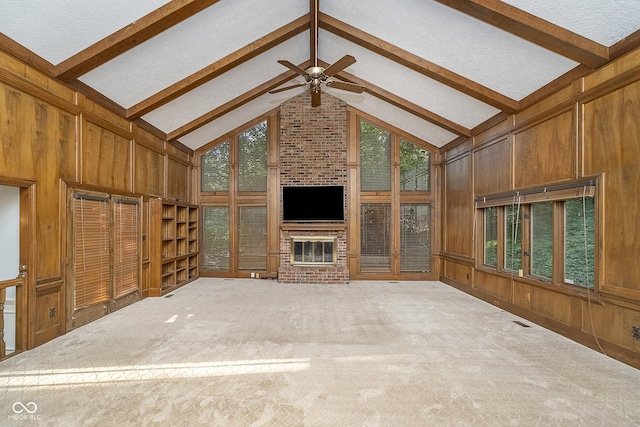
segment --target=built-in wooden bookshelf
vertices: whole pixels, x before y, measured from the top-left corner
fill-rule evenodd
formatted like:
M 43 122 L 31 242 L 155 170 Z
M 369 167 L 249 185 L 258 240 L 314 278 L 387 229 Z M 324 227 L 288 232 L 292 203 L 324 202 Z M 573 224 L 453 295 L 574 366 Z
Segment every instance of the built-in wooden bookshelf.
M 157 199 L 152 199 L 150 203 L 151 213 L 151 250 L 152 277 L 149 292 L 149 296 L 161 296 L 199 277 L 198 264 L 199 249 L 198 244 L 198 208 L 192 205 Z

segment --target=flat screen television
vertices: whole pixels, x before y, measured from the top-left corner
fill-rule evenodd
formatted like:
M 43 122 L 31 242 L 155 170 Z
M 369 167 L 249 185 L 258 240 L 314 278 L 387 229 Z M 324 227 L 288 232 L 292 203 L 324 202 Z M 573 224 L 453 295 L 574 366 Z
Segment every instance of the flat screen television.
M 345 220 L 344 205 L 344 186 L 336 185 L 330 186 L 283 186 L 282 190 L 283 204 L 283 222 L 340 222 Z

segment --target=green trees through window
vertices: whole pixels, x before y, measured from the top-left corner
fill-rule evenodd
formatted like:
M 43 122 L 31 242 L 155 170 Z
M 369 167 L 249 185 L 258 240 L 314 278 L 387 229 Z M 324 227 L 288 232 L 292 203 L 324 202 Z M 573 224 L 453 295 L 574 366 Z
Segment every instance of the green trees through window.
M 594 220 L 594 200 L 591 196 L 582 198 L 569 200 L 565 201 L 565 260 L 564 269 L 566 282 L 590 288 L 594 288 L 594 241 L 595 237 Z
M 525 196 L 525 202 L 521 206 L 517 195 L 518 203 L 508 204 L 509 197 L 500 196 L 494 200 L 495 206 L 491 206 L 492 202 L 479 201 L 483 216 L 483 245 L 482 264 L 487 267 L 495 268 L 509 274 L 521 274 L 533 280 L 591 288 L 595 288 L 595 241 L 596 235 L 595 212 L 595 185 L 588 185 L 577 192 L 577 186 L 548 191 L 543 189 L 540 193 L 533 192 Z M 580 191 L 585 193 L 583 197 L 576 197 Z M 499 234 L 500 226 L 505 231 Z
M 429 272 L 431 268 L 431 257 L 430 152 L 416 144 L 365 120 L 360 120 L 360 262 L 362 272 Z M 399 258 L 399 264 L 393 260 L 394 255 Z

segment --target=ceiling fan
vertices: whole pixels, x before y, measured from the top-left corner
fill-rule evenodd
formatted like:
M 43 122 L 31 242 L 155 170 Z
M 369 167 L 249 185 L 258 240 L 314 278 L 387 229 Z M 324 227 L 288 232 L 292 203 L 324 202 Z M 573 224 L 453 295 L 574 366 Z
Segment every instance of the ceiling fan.
M 331 80 L 329 79 L 357 61 L 352 55 L 346 55 L 331 65 L 325 68 L 318 65 L 318 24 L 319 0 L 312 0 L 313 6 L 311 11 L 312 15 L 311 48 L 312 66 L 305 70 L 286 60 L 279 60 L 278 62 L 305 78 L 305 82 L 292 85 L 270 91 L 269 93 L 277 93 L 307 85 L 309 84 L 312 101 L 312 107 L 316 107 L 321 105 L 321 85 L 337 89 L 358 93 L 362 93 L 365 89 L 363 86 L 337 80 Z

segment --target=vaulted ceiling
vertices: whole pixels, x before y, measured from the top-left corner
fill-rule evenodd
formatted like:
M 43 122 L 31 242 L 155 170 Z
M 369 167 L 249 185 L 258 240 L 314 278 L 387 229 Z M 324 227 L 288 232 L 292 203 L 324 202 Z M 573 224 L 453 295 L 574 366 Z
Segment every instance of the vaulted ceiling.
M 282 58 L 305 69 L 311 64 L 316 47 L 319 64 L 325 66 L 350 53 L 358 60 L 334 78 L 366 86 L 362 95 L 326 87 L 323 91 L 438 147 L 470 135 L 498 119 L 522 109 L 581 76 L 640 45 L 640 0 L 371 0 L 365 1 L 321 0 L 316 14 L 314 0 L 93 0 L 0 0 L 0 48 L 51 76 L 56 77 L 131 120 L 143 120 L 168 138 L 194 150 L 262 114 L 309 88 L 305 86 L 271 95 L 269 90 L 304 82 L 304 78 L 277 62 Z

